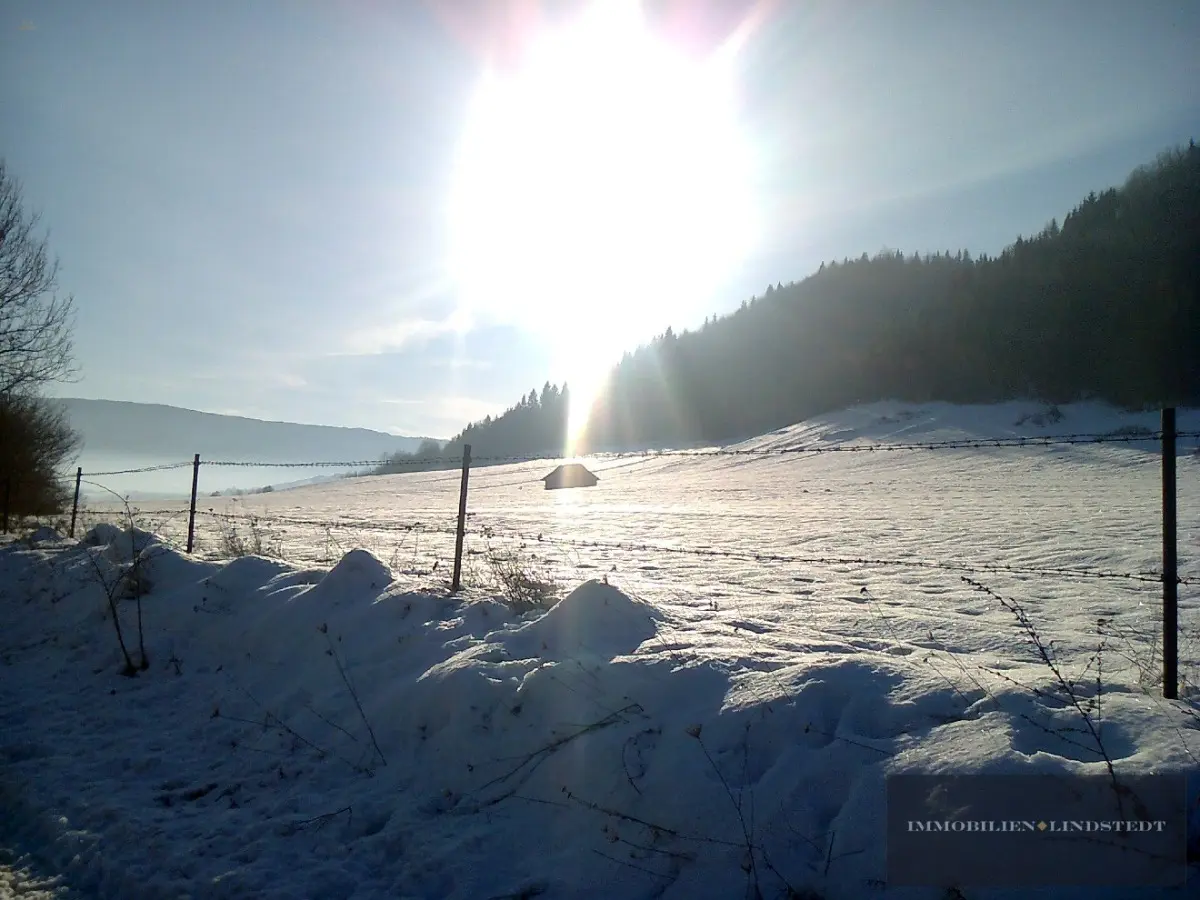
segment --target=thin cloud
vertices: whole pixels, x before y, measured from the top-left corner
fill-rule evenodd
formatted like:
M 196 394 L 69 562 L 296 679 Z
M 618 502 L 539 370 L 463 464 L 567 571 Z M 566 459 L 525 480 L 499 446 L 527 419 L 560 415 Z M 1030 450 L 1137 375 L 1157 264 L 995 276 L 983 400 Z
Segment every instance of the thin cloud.
M 437 411 L 436 418 L 457 421 L 460 428 L 470 421 L 482 418 L 490 414 L 496 414 L 501 411 L 496 403 L 470 397 L 457 396 L 451 397 L 406 398 L 384 398 L 379 401 L 383 404 L 401 406 L 433 409 Z
M 430 361 L 426 364 L 430 367 L 435 368 L 489 370 L 494 368 L 494 363 L 489 360 L 454 357 L 448 357 Z
M 342 349 L 329 355 L 342 356 L 365 356 L 378 355 L 425 343 L 448 334 L 462 334 L 469 330 L 472 323 L 468 316 L 457 311 L 449 316 L 439 320 L 422 318 L 366 328 L 353 332 L 344 338 Z

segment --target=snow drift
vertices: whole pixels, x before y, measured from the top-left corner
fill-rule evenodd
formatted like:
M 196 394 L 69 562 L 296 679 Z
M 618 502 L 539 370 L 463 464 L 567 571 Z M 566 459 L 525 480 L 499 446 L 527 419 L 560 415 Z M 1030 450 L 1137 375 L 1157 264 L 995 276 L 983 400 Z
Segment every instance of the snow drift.
M 108 897 L 227 897 L 742 896 L 750 879 L 769 897 L 809 889 L 825 897 L 878 897 L 884 876 L 883 781 L 890 772 L 1081 772 L 1102 769 L 1104 752 L 1125 773 L 1187 767 L 1200 743 L 1180 727 L 1176 706 L 1122 685 L 1107 688 L 1101 749 L 1078 737 L 1074 713 L 1013 685 L 1047 680 L 1014 634 L 1001 680 L 985 692 L 955 670 L 945 655 L 902 639 L 857 640 L 819 623 L 793 625 L 786 659 L 754 656 L 722 626 L 688 611 L 657 608 L 599 581 L 584 582 L 544 615 L 517 618 L 497 599 L 406 588 L 371 553 L 355 549 L 326 573 L 248 556 L 223 565 L 195 562 L 146 536 L 94 529 L 80 544 L 65 540 L 1 549 L 4 678 L 0 682 L 0 792 L 21 840 L 41 846 L 75 888 Z M 152 549 L 161 569 L 145 602 L 151 670 L 133 679 L 119 676 L 101 596 L 81 556 L 107 537 L 102 551 L 117 560 Z
M 1159 565 L 1158 466 L 1152 444 L 1107 447 L 619 461 L 585 497 L 531 490 L 544 465 L 494 467 L 471 474 L 472 541 L 487 527 L 496 545 L 555 561 L 566 595 L 548 611 L 516 616 L 504 599 L 478 587 L 454 598 L 429 573 L 446 549 L 436 536 L 404 531 L 404 521 L 453 515 L 458 479 L 439 472 L 369 478 L 259 496 L 254 502 L 281 517 L 282 545 L 296 565 L 258 557 L 207 561 L 178 552 L 178 535 L 156 527 L 90 529 L 78 543 L 47 531 L 0 549 L 0 825 L 87 896 L 142 898 L 744 897 L 904 898 L 945 898 L 952 885 L 897 893 L 886 888 L 884 780 L 893 773 L 1107 773 L 1110 762 L 1118 776 L 1197 770 L 1200 734 L 1194 676 L 1200 663 L 1200 612 L 1194 587 L 1181 586 L 1183 700 L 1161 700 L 1157 583 L 1114 579 L 1061 580 L 990 570 L 986 585 L 1022 605 L 1081 704 L 1074 707 L 1009 610 L 952 572 L 893 564 L 787 563 L 792 555 L 1145 571 Z M 1154 417 L 1064 406 L 1062 421 L 1029 404 L 982 411 L 878 405 L 785 429 L 746 446 L 920 440 L 1155 427 Z M 137 565 L 147 592 L 141 599 L 150 669 L 123 678 L 102 580 Z M 1195 460 L 1180 460 L 1182 574 L 1195 576 L 1200 524 Z M 358 529 L 336 546 L 307 521 L 375 519 L 393 531 Z M 596 543 L 553 558 L 556 538 Z M 1029 895 L 962 888 L 971 900 Z M 132 627 L 135 602 L 120 601 L 119 613 Z M 610 551 L 635 535 L 641 550 Z M 1106 896 L 1085 888 L 1055 897 Z

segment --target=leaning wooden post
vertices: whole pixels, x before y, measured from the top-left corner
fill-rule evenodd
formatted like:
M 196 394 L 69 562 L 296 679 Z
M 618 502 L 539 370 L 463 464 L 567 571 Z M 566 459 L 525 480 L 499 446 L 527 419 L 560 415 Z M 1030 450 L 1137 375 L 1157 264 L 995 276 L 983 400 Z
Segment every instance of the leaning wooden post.
M 1178 606 L 1176 467 L 1176 408 L 1163 408 L 1162 413 L 1162 496 L 1163 544 L 1163 698 L 1176 700 L 1178 687 Z
M 189 554 L 193 552 L 194 544 L 194 527 L 196 511 L 197 497 L 198 477 L 200 465 L 200 454 L 195 453 L 193 463 L 193 474 L 189 515 L 186 551 Z
M 464 444 L 458 516 L 456 536 L 455 556 L 451 592 L 456 593 L 461 589 L 461 566 L 464 540 L 469 472 L 470 466 L 471 444 Z
M 78 466 L 77 472 L 71 520 L 69 534 L 70 538 L 74 538 L 75 534 L 77 516 L 82 476 L 82 468 Z

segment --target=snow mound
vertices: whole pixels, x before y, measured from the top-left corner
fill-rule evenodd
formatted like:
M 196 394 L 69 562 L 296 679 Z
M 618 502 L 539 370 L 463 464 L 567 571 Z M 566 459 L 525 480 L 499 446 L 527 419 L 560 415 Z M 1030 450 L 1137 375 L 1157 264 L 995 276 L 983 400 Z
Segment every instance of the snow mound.
M 82 543 L 86 546 L 103 546 L 108 545 L 119 539 L 124 533 L 122 528 L 111 523 L 99 523 L 93 527 L 83 536 Z
M 125 528 L 109 523 L 100 523 L 90 529 L 85 535 L 82 541 L 83 545 L 89 547 L 106 547 L 106 555 L 112 562 L 129 562 L 152 545 L 161 543 L 160 538 L 154 534 L 135 527 Z
M 988 585 L 1022 603 L 1076 685 L 1077 707 L 1055 692 L 1057 680 L 1004 607 L 947 572 L 833 562 L 862 557 L 1146 571 L 1158 558 L 1153 525 L 1159 466 L 1124 449 L 1082 447 L 1047 460 L 1044 451 L 836 454 L 796 459 L 643 460 L 615 471 L 602 509 L 543 496 L 497 500 L 488 515 L 600 543 L 625 539 L 633 522 L 642 540 L 681 546 L 614 557 L 606 548 L 577 554 L 578 571 L 618 571 L 622 589 L 590 580 L 549 610 L 521 616 L 477 586 L 451 597 L 420 559 L 411 576 L 358 549 L 329 569 L 311 530 L 304 570 L 260 557 L 205 563 L 163 538 L 129 563 L 110 560 L 107 544 L 147 540 L 110 526 L 84 551 L 71 540 L 32 549 L 21 540 L 0 544 L 0 810 L 0 898 L 8 846 L 33 851 L 83 895 L 138 900 L 167 897 L 575 897 L 826 897 L 830 900 L 937 899 L 957 893 L 943 886 L 897 892 L 886 886 L 886 779 L 893 774 L 1141 774 L 1197 771 L 1198 731 L 1185 726 L 1196 700 L 1162 701 L 1153 640 L 1114 638 L 1100 674 L 1096 621 L 1113 619 L 1130 634 L 1154 635 L 1156 584 L 1136 587 L 989 571 Z M 935 407 L 882 406 L 860 416 L 839 413 L 763 440 L 807 444 L 835 434 L 908 442 L 915 435 L 1026 433 L 1041 415 L 1050 433 L 1153 426 L 1134 417 L 1088 420 L 1073 406 L 1059 423 L 1033 403 L 937 418 Z M 123 678 L 107 588 L 132 571 L 150 601 L 114 604 L 127 641 L 137 649 L 143 630 L 149 668 Z M 341 492 L 311 490 L 313 521 L 380 499 L 356 481 Z M 1200 479 L 1180 476 L 1181 543 L 1200 548 Z M 1181 630 L 1195 634 L 1196 592 L 1180 590 Z M 1133 897 L 1083 887 L 1052 892 L 1063 900 Z M 1197 671 L 1196 641 L 1180 641 L 1182 672 Z M 828 564 L 774 561 L 773 554 L 831 555 Z M 1019 900 L 1031 891 L 987 889 L 969 896 Z M 479 476 L 505 485 L 514 477 L 487 469 Z M 833 488 L 833 503 L 805 496 Z M 444 560 L 450 539 L 428 553 Z
M 308 592 L 310 599 L 320 598 L 337 602 L 344 599 L 352 599 L 368 596 L 373 599 L 394 580 L 391 570 L 368 550 L 357 548 L 346 553 L 328 574 Z
M 237 558 L 224 565 L 220 570 L 213 575 L 209 582 L 219 593 L 244 594 L 254 590 L 272 579 L 292 571 L 292 567 L 280 561 L 258 556 L 247 556 Z
M 46 526 L 41 526 L 29 535 L 28 539 L 31 544 L 59 542 L 63 540 L 62 535 L 54 529 Z
M 150 535 L 151 540 L 138 554 L 136 565 L 146 591 L 157 594 L 194 584 L 212 573 L 214 567 L 212 563 L 199 560 L 159 542 L 158 536 Z
M 631 654 L 644 642 L 657 634 L 657 623 L 663 615 L 650 605 L 629 597 L 613 586 L 593 580 L 582 584 L 537 620 L 514 631 L 505 643 L 513 655 L 525 657 L 537 656 L 557 660 L 597 657 L 608 659 Z
M 125 528 L 109 523 L 101 523 L 89 530 L 80 542 L 92 553 L 86 578 L 90 581 L 97 577 L 106 590 L 115 589 L 120 597 L 159 595 L 194 584 L 212 574 L 214 566 L 184 553 L 166 543 L 156 534 L 136 528 Z

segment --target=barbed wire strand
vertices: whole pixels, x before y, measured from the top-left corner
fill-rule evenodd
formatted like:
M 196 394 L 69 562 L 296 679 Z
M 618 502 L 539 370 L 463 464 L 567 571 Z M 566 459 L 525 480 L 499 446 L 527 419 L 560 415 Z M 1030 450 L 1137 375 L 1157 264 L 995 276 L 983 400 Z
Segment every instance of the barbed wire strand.
M 111 495 L 118 500 L 124 503 L 127 499 L 107 485 L 102 484 L 84 479 L 80 479 L 80 484 L 101 489 Z
M 400 523 L 360 519 L 351 520 L 339 519 L 333 520 L 260 514 L 249 510 L 232 510 L 225 512 L 197 509 L 196 515 L 221 520 L 252 519 L 267 526 L 277 524 L 365 531 L 413 532 L 455 534 L 457 529 L 448 525 L 441 526 L 421 521 Z M 135 516 L 142 518 L 168 516 L 172 517 L 180 515 L 181 510 L 135 510 Z M 184 508 L 181 514 L 186 514 L 188 510 Z
M 637 553 L 658 553 L 762 562 L 816 565 L 879 566 L 956 572 L 970 574 L 996 573 L 1082 579 L 1119 580 L 1162 584 L 1163 574 L 1155 571 L 1129 572 L 1061 567 L 1039 567 L 1008 564 L 970 563 L 908 559 L 891 559 L 847 556 L 782 554 L 770 552 L 681 547 L 640 542 L 620 542 L 567 538 L 540 533 L 536 535 L 481 525 L 467 530 L 466 536 L 487 538 L 498 537 L 529 543 L 541 543 L 580 549 L 590 549 Z M 456 535 L 456 527 L 435 525 L 422 522 L 390 523 L 367 520 L 331 520 L 300 517 L 259 515 L 251 512 L 197 510 L 197 514 L 217 519 L 251 518 L 268 525 L 285 524 L 367 531 L 434 533 Z M 180 510 L 134 510 L 135 517 L 144 519 L 156 516 L 179 516 Z M 1191 586 L 1200 583 L 1200 577 L 1176 577 L 1177 584 Z
M 178 463 L 163 464 L 137 468 L 120 470 L 93 472 L 86 471 L 82 473 L 92 477 L 97 477 L 147 473 L 193 467 L 194 461 Z M 73 481 L 76 475 L 72 474 L 68 478 Z
M 1027 567 L 1009 564 L 961 563 L 921 560 L 818 555 L 798 555 L 705 548 L 687 548 L 636 542 L 608 542 L 540 535 L 514 534 L 517 539 L 527 542 L 548 543 L 582 549 L 599 549 L 626 552 L 646 552 L 689 555 L 705 557 L 741 559 L 747 561 L 831 565 L 889 566 L 973 573 L 1009 573 L 1071 578 L 1128 580 L 1150 583 L 1162 583 L 1163 574 L 1155 572 L 1123 572 L 1055 567 Z M 478 533 L 489 537 L 489 528 Z M 1189 583 L 1178 578 L 1179 583 Z
M 663 458 L 743 457 L 759 458 L 806 454 L 900 452 L 904 451 L 1042 447 L 1066 445 L 1161 442 L 1163 435 L 1158 431 L 1141 433 L 1079 433 L 1059 435 L 864 444 L 843 443 L 826 446 L 805 445 L 779 448 L 738 448 L 670 449 L 593 453 L 574 458 L 602 460 L 629 459 L 635 462 Z M 517 538 L 581 548 L 684 554 L 700 556 L 810 564 L 901 566 L 973 573 L 996 572 L 1075 578 L 1120 579 L 1162 583 L 1162 573 L 1130 573 L 1045 567 L 1037 568 L 995 564 L 968 565 L 932 561 L 871 559 L 860 557 L 813 556 L 661 546 L 646 544 L 593 541 L 517 534 Z M 201 465 L 212 467 L 390 469 L 419 466 L 435 470 L 461 464 L 463 457 L 434 457 L 373 460 L 283 462 L 219 460 L 200 460 Z M 429 531 L 454 534 L 456 529 L 432 527 L 422 523 L 383 523 L 366 520 L 324 520 L 249 514 L 267 522 L 378 531 Z M 88 473 L 92 477 L 140 474 L 181 469 L 193 466 L 194 461 Z M 550 462 L 568 457 L 542 455 L 474 456 L 473 462 L 508 463 Z M 495 485 L 480 485 L 476 490 L 537 483 L 533 480 Z M 1177 431 L 1176 438 L 1200 438 L 1200 431 Z M 200 513 L 228 519 L 233 513 L 217 513 L 211 510 Z M 109 487 L 90 481 L 80 482 L 109 491 Z M 174 511 L 157 511 L 145 515 L 178 514 Z M 1193 584 L 1196 579 L 1177 579 L 1180 584 Z M 486 530 L 472 533 L 488 535 Z

